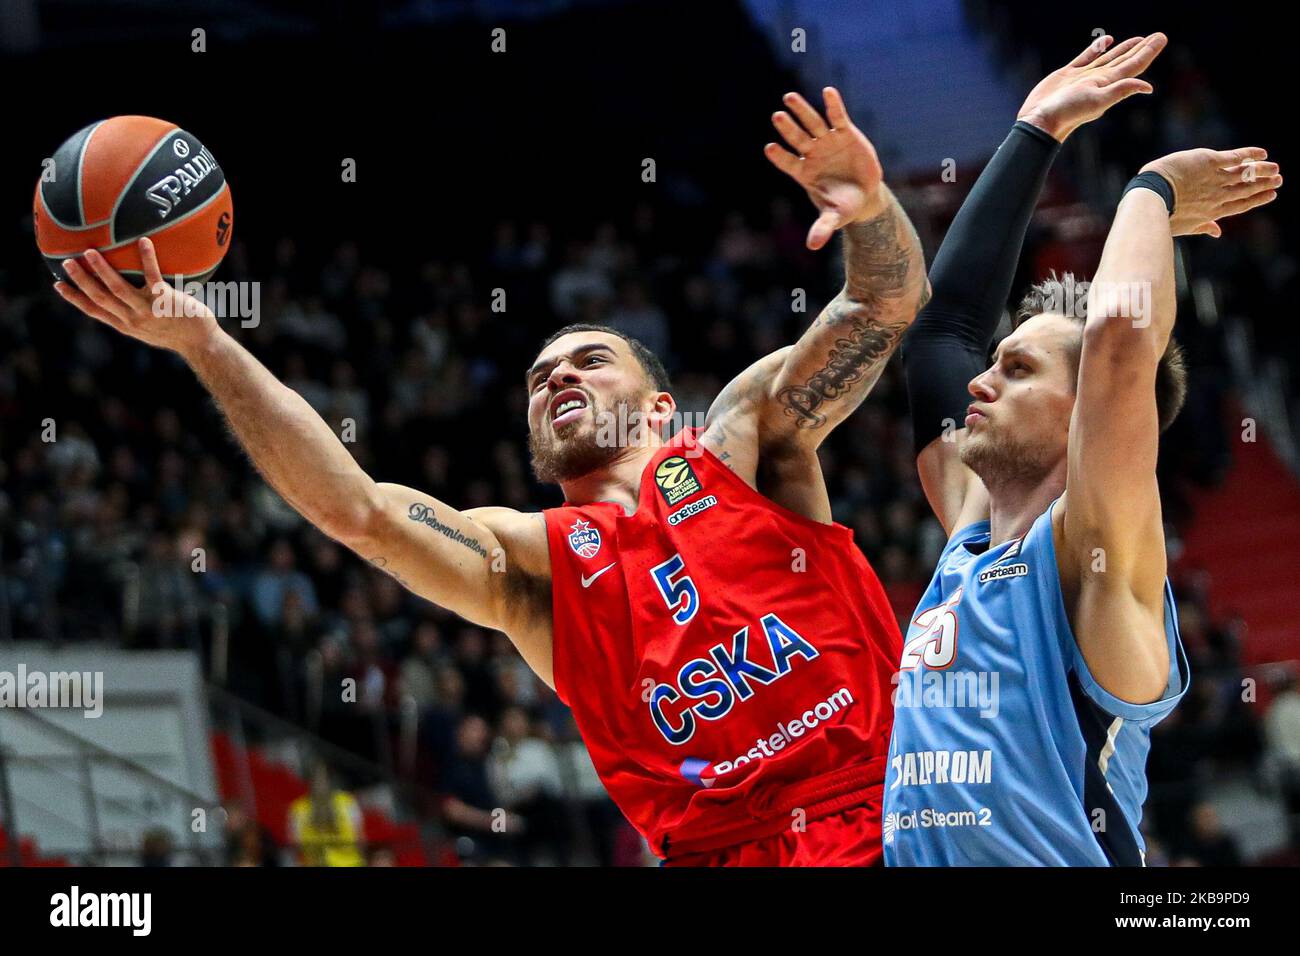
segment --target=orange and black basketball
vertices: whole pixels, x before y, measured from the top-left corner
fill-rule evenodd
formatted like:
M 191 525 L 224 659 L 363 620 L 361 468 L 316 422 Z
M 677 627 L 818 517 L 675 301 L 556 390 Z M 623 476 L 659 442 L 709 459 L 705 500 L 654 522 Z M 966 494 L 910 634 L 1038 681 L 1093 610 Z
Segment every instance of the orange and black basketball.
M 136 240 L 147 235 L 154 244 L 163 274 L 173 283 L 203 281 L 213 273 L 229 248 L 233 221 L 232 197 L 221 168 L 208 150 L 191 134 L 164 120 L 142 116 L 117 116 L 89 125 L 65 141 L 45 165 L 34 198 L 34 215 L 38 248 L 56 278 L 66 279 L 60 262 L 94 247 L 129 280 L 144 281 Z

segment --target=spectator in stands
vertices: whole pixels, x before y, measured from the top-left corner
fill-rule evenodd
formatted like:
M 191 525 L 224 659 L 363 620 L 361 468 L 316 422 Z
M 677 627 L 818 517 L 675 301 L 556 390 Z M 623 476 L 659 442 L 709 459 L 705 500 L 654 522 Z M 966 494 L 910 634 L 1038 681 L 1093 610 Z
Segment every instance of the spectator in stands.
M 528 826 L 520 841 L 520 848 L 532 863 L 538 862 L 539 850 L 548 849 L 550 854 L 558 853 L 558 863 L 567 865 L 570 829 L 561 799 L 563 795 L 563 784 L 559 762 L 551 746 L 531 732 L 528 715 L 519 706 L 510 706 L 503 711 L 488 762 L 488 776 L 496 804 L 527 819 Z
M 491 728 L 481 716 L 469 715 L 461 721 L 456 733 L 455 752 L 442 773 L 443 815 L 449 830 L 455 837 L 466 838 L 467 852 L 462 854 L 470 861 L 482 863 L 506 859 L 517 863 L 519 859 L 519 844 L 528 824 L 522 817 L 501 807 L 489 780 L 487 758 L 491 742 Z
M 274 839 L 270 832 L 253 817 L 244 803 L 235 801 L 226 807 L 225 822 L 225 849 L 226 865 L 234 867 L 276 867 L 280 865 L 278 850 Z
M 165 532 L 157 532 L 150 536 L 147 555 L 139 567 L 137 589 L 137 646 L 152 647 L 174 647 L 197 639 L 197 590 L 194 573 L 178 558 L 172 539 Z
M 565 792 L 568 802 L 578 809 L 581 821 L 591 841 L 593 855 L 600 866 L 615 866 L 615 847 L 620 834 L 630 833 L 634 839 L 640 839 L 605 791 L 572 717 L 566 712 L 561 740 L 557 745 L 562 776 L 565 782 Z
M 278 538 L 272 543 L 268 553 L 268 566 L 255 576 L 252 587 L 251 600 L 253 609 L 260 623 L 269 628 L 280 624 L 284 604 L 284 596 L 287 591 L 294 591 L 298 596 L 305 611 L 313 617 L 318 611 L 317 595 L 311 579 L 296 567 L 296 558 L 290 542 L 284 538 Z
M 669 338 L 667 318 L 662 310 L 649 301 L 644 283 L 635 279 L 626 279 L 620 284 L 618 298 L 609 315 L 608 325 L 637 339 L 657 355 L 668 354 Z
M 439 702 L 438 671 L 445 662 L 440 629 L 433 620 L 425 620 L 420 622 L 415 631 L 412 651 L 403 661 L 400 671 L 400 682 L 403 694 L 411 698 L 422 716 Z
M 141 849 L 140 862 L 141 867 L 168 867 L 172 865 L 171 858 L 173 850 L 173 841 L 170 832 L 166 829 L 154 827 L 143 833 Z
M 1286 812 L 1291 843 L 1294 848 L 1300 849 L 1300 695 L 1295 674 L 1287 669 L 1274 678 L 1274 698 L 1265 719 L 1265 727 L 1269 758 L 1276 770 Z
M 367 860 L 367 866 L 372 867 L 395 867 L 398 865 L 396 855 L 392 847 L 384 845 L 380 845 L 371 847 Z
M 1182 856 L 1198 865 L 1236 867 L 1241 865 L 1242 859 L 1236 840 L 1224 830 L 1221 820 L 1214 805 L 1204 801 L 1193 808 L 1190 821 L 1190 835 Z
M 308 792 L 294 801 L 289 808 L 289 833 L 300 854 L 301 864 L 307 866 L 351 867 L 364 865 L 364 826 L 360 808 L 354 796 L 333 786 L 328 766 L 322 761 L 317 761 L 312 768 Z

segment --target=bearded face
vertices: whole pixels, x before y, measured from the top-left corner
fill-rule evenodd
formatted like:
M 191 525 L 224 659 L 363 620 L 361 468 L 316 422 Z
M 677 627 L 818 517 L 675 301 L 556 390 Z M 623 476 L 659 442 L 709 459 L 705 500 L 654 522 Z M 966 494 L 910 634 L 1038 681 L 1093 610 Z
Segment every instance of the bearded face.
M 969 407 L 959 457 L 990 489 L 1008 484 L 1035 483 L 1045 477 L 1063 461 L 1068 451 L 1068 431 L 1074 400 L 1080 330 L 1078 323 L 1060 316 L 1042 315 L 1027 320 L 999 344 L 992 366 L 969 384 L 973 401 Z
M 973 430 L 969 432 L 959 451 L 960 460 L 982 480 L 987 488 L 1012 483 L 1033 483 L 1045 476 L 1055 465 L 1056 451 L 1052 443 L 1046 440 L 1017 434 L 1014 429 L 1001 429 L 985 424 L 977 433 Z
M 623 339 L 603 332 L 576 332 L 561 337 L 547 347 L 529 372 L 529 445 L 534 473 L 539 481 L 560 483 L 573 480 L 610 466 L 626 448 L 645 444 L 655 425 L 650 417 L 663 393 L 656 393 L 646 380 L 645 372 Z M 671 413 L 671 398 L 666 407 Z
M 583 389 L 567 389 L 557 396 L 555 418 L 545 426 L 530 431 L 529 446 L 533 471 L 539 481 L 555 483 L 573 480 L 611 465 L 622 449 L 636 442 L 643 430 L 638 419 L 643 418 L 639 410 L 645 397 L 644 389 L 635 389 L 625 394 L 604 399 L 597 395 L 576 394 Z

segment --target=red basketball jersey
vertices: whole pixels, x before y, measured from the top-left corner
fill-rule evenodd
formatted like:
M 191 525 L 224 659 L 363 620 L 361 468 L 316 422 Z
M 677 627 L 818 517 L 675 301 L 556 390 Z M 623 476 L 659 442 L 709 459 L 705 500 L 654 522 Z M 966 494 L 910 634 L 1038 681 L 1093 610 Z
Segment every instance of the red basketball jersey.
M 559 696 L 570 708 L 609 795 L 660 856 L 710 849 L 754 840 L 862 802 L 880 791 L 892 722 L 891 679 L 901 652 L 901 637 L 883 588 L 845 526 L 820 524 L 780 507 L 751 488 L 694 439 L 697 430 L 687 429 L 656 454 L 642 475 L 637 512 L 631 516 L 610 502 L 545 510 L 552 573 L 554 682 Z

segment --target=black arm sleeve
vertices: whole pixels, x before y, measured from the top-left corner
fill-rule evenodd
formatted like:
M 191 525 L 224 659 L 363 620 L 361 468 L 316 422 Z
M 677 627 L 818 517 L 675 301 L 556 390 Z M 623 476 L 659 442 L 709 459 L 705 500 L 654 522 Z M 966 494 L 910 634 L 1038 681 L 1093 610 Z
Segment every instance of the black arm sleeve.
M 1027 123 L 1018 121 L 983 171 L 955 217 L 935 257 L 929 274 L 934 294 L 905 337 L 902 351 L 912 418 L 914 450 L 918 454 L 944 431 L 944 419 L 962 423 L 969 402 L 968 382 L 986 368 L 990 344 L 1009 295 L 1028 226 L 1049 169 L 1061 145 L 1047 133 Z

